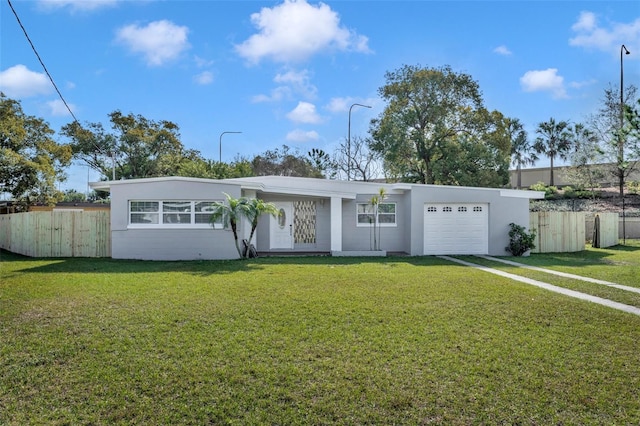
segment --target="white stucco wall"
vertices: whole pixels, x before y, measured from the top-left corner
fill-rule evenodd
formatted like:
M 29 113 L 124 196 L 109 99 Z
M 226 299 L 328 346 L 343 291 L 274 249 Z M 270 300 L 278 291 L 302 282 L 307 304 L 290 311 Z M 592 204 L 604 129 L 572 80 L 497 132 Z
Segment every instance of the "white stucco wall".
M 181 228 L 177 229 L 168 229 L 161 226 L 138 227 L 134 228 L 129 225 L 129 201 L 174 201 L 225 200 L 224 191 L 233 197 L 240 197 L 240 187 L 215 181 L 191 181 L 167 178 L 158 180 L 119 181 L 111 184 L 111 219 L 112 257 L 120 259 L 167 260 L 226 259 L 238 258 L 231 229 L 214 229 L 210 227 L 198 229 Z

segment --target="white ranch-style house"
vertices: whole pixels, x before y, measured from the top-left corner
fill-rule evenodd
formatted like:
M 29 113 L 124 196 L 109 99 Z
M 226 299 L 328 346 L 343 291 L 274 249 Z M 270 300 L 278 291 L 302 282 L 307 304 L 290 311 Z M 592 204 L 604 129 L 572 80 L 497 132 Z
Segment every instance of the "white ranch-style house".
M 262 215 L 253 242 L 259 253 L 274 254 L 317 253 L 337 255 L 373 254 L 373 215 L 369 200 L 383 188 L 387 193 L 377 212 L 380 247 L 383 252 L 413 255 L 472 254 L 507 255 L 509 223 L 514 223 L 529 228 L 529 200 L 543 198 L 543 192 L 399 183 L 388 184 L 276 176 L 255 177 L 218 180 L 181 177 L 167 177 L 98 182 L 91 183 L 92 189 L 111 191 L 111 241 L 113 258 L 157 260 L 237 259 L 232 232 L 221 223 L 209 224 L 211 203 L 225 200 L 224 192 L 233 197 L 259 198 L 276 205 L 281 213 L 278 217 Z M 240 238 L 248 238 L 249 223 L 241 223 Z

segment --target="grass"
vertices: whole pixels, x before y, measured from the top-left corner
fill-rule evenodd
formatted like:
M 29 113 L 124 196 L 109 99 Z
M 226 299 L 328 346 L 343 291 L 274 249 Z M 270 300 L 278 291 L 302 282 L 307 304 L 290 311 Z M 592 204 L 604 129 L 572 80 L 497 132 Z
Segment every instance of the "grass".
M 564 253 L 536 255 L 515 259 L 519 262 L 541 267 L 595 278 L 629 286 L 640 287 L 640 240 L 626 240 L 626 244 L 603 249 L 588 247 L 588 250 L 574 253 Z
M 585 251 L 574 253 L 535 254 L 528 257 L 512 258 L 508 259 L 524 264 L 586 277 L 595 278 L 630 287 L 640 288 L 640 240 L 630 240 L 626 246 L 621 245 L 604 249 L 589 248 Z M 626 304 L 631 306 L 640 307 L 640 294 L 604 285 L 591 283 L 575 279 L 561 277 L 543 272 L 526 269 L 480 258 L 473 256 L 456 256 L 463 260 L 555 285 Z
M 242 262 L 141 262 L 104 259 L 29 259 L 2 252 L 0 266 L 0 424 L 456 424 L 640 424 L 640 317 L 549 292 L 432 257 L 373 259 L 329 258 L 263 258 Z M 628 252 L 614 250 L 605 256 L 611 269 L 619 269 Z

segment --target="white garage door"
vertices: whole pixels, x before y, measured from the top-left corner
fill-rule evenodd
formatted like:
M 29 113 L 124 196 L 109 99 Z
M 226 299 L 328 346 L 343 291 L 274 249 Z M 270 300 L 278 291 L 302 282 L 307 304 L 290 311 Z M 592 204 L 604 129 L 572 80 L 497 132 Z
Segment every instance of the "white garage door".
M 488 204 L 478 203 L 426 203 L 424 211 L 424 255 L 453 254 L 488 254 Z

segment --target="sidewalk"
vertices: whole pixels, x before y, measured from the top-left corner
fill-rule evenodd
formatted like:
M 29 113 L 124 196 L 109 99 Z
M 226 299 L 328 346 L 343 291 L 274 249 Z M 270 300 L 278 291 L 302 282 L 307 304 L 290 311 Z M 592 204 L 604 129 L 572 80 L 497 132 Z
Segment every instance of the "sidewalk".
M 496 269 L 447 256 L 437 256 L 440 258 L 467 266 L 476 268 L 497 275 L 508 278 L 527 284 L 568 296 L 598 304 L 629 313 L 640 316 L 640 308 L 624 304 L 599 297 L 553 285 L 548 283 L 524 277 L 506 272 Z M 584 279 L 587 277 L 581 277 L 570 274 L 560 276 L 570 276 L 571 278 L 582 279 L 593 282 L 592 279 Z M 511 261 L 482 256 L 478 256 L 491 260 L 502 261 L 506 263 Z M 565 273 L 538 268 L 540 270 L 559 275 Z M 598 280 L 600 284 L 614 286 L 618 286 L 617 284 Z M 637 290 L 637 289 L 625 286 L 620 286 L 631 291 Z M 511 262 L 516 266 L 527 266 L 515 262 Z

